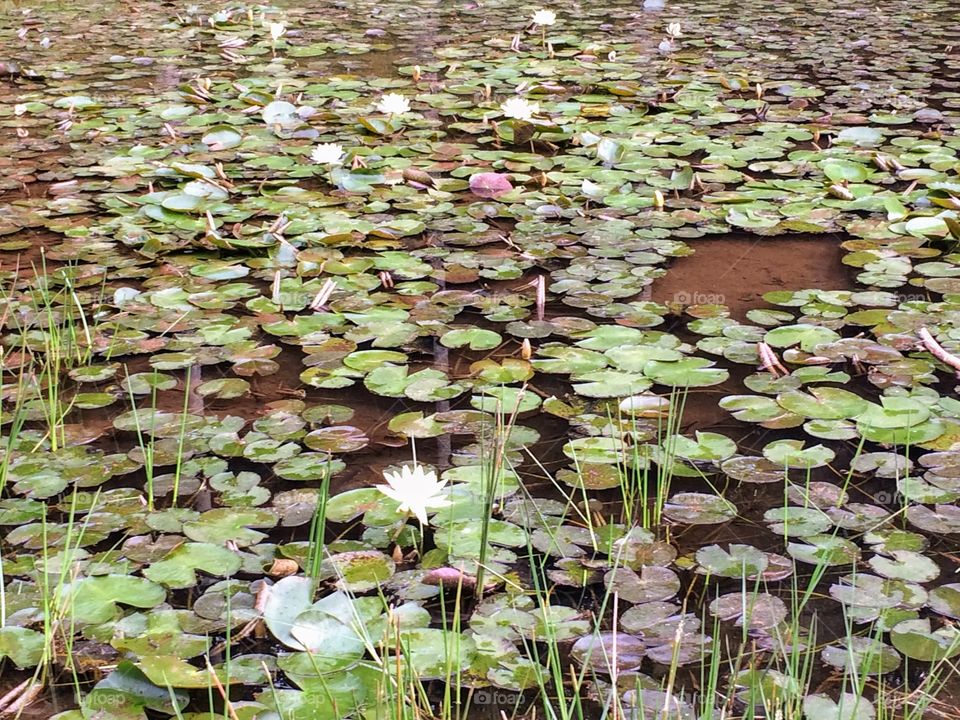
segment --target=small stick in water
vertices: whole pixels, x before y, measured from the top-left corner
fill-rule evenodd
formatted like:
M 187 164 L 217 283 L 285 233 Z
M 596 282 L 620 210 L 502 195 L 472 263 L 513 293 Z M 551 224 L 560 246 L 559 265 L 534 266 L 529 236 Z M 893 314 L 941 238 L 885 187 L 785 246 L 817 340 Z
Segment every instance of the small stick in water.
M 918 334 L 925 348 L 935 357 L 956 370 L 960 375 L 960 359 L 950 353 L 943 348 L 925 326 L 919 329 Z

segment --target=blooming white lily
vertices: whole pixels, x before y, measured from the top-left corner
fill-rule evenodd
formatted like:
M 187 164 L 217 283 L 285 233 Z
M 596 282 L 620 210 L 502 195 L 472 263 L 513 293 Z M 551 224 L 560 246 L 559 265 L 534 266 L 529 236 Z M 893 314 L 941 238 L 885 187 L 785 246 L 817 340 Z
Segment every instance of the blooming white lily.
M 315 146 L 311 153 L 311 160 L 317 164 L 332 165 L 340 165 L 345 155 L 342 145 L 335 143 L 322 143 Z
M 427 509 L 445 507 L 451 503 L 441 494 L 448 481 L 439 481 L 434 471 L 425 471 L 422 465 L 416 464 L 412 470 L 409 465 L 404 465 L 400 472 L 387 472 L 383 474 L 388 484 L 376 486 L 383 494 L 400 503 L 399 511 L 414 514 L 423 525 L 428 524 Z
M 681 36 L 681 26 L 679 22 L 673 22 L 668 24 L 666 30 L 668 35 L 672 38 L 677 38 Z
M 664 53 L 669 53 L 674 52 L 677 48 L 677 47 L 672 38 L 665 38 L 659 43 L 658 48 L 659 52 Z
M 581 185 L 581 193 L 589 198 L 597 198 L 602 196 L 603 190 L 601 186 L 586 178 L 583 178 Z
M 277 22 L 273 22 L 269 24 L 269 29 L 272 41 L 276 41 L 286 33 L 286 27 L 281 23 Z
M 533 23 L 539 26 L 550 26 L 555 24 L 557 18 L 555 12 L 547 9 L 540 9 L 535 11 L 532 18 Z
M 380 112 L 390 115 L 398 115 L 410 112 L 410 104 L 405 96 L 395 93 L 389 93 L 382 96 L 376 105 L 376 109 Z
M 530 120 L 535 114 L 539 112 L 539 103 L 530 103 L 524 99 L 519 97 L 511 97 L 501 105 L 501 110 L 505 116 L 520 120 Z

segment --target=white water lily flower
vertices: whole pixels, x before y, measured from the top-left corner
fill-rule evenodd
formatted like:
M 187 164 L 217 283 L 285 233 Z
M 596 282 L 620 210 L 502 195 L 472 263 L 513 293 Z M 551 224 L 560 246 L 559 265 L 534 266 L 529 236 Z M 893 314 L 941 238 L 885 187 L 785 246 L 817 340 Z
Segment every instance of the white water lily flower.
M 530 103 L 524 99 L 519 97 L 511 97 L 501 105 L 501 110 L 505 116 L 520 120 L 530 120 L 535 114 L 539 112 L 539 103 Z
M 274 22 L 269 24 L 269 30 L 273 41 L 276 41 L 286 33 L 286 28 L 282 23 Z
M 342 145 L 335 143 L 322 143 L 315 146 L 311 153 L 311 160 L 317 164 L 334 165 L 341 163 L 345 155 Z
M 584 177 L 581 184 L 581 193 L 588 197 L 593 198 L 600 197 L 603 192 L 603 187 Z
M 672 39 L 666 38 L 660 42 L 658 46 L 658 50 L 662 53 L 670 53 L 676 50 L 676 46 Z
M 376 105 L 376 109 L 380 112 L 390 115 L 398 115 L 410 112 L 410 104 L 405 96 L 395 93 L 390 93 L 382 96 Z
M 409 465 L 404 465 L 400 472 L 387 472 L 383 474 L 388 484 L 375 486 L 384 494 L 399 503 L 399 511 L 414 514 L 423 525 L 428 524 L 427 509 L 445 507 L 451 503 L 440 494 L 448 481 L 439 481 L 434 471 L 425 471 L 422 465 L 416 464 L 412 470 Z
M 681 26 L 679 22 L 674 22 L 667 25 L 667 34 L 673 38 L 677 38 L 681 36 Z
M 540 9 L 535 11 L 532 18 L 533 23 L 539 26 L 550 26 L 556 23 L 556 13 L 547 9 Z

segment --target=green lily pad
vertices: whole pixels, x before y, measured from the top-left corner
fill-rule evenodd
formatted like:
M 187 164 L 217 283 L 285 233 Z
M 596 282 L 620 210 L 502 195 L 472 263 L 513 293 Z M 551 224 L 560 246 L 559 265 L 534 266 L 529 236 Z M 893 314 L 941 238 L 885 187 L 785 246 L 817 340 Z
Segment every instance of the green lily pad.
M 861 414 L 869 407 L 869 403 L 853 393 L 837 388 L 824 387 L 822 388 L 811 388 L 807 393 L 799 391 L 792 391 L 779 394 L 776 401 L 788 411 L 808 418 L 829 419 L 835 420 L 855 417 Z
M 0 628 L 0 658 L 8 658 L 20 669 L 31 668 L 37 666 L 43 657 L 45 646 L 45 639 L 42 633 L 27 628 L 12 626 Z
M 843 692 L 837 700 L 823 694 L 817 694 L 807 695 L 803 701 L 803 709 L 805 720 L 874 720 L 876 713 L 875 707 L 870 700 L 852 693 Z
M 196 586 L 197 580 L 196 571 L 201 570 L 210 574 L 223 577 L 232 575 L 240 569 L 241 563 L 240 557 L 234 552 L 220 545 L 209 543 L 185 543 L 177 547 L 160 561 L 154 563 L 144 570 L 144 576 L 157 583 L 173 588 L 184 588 Z
M 874 638 L 854 636 L 848 639 L 846 646 L 831 645 L 823 649 L 821 656 L 824 662 L 838 669 L 845 670 L 861 675 L 885 674 L 898 668 L 901 663 L 901 656 L 891 647 Z
M 732 503 L 719 496 L 701 493 L 686 492 L 673 495 L 664 506 L 663 511 L 665 516 L 676 523 L 696 525 L 724 523 L 734 519 L 737 515 L 737 507 Z
M 321 569 L 321 576 L 334 579 L 339 588 L 353 592 L 362 592 L 378 588 L 393 575 L 396 569 L 394 561 L 388 556 L 375 551 L 352 551 L 354 552 L 339 553 L 326 558 Z
M 123 717 L 145 717 L 143 711 L 147 709 L 170 715 L 181 712 L 187 705 L 189 698 L 187 694 L 168 685 L 162 687 L 154 684 L 130 661 L 121 661 L 115 670 L 97 683 L 91 691 L 83 700 L 81 705 L 86 716 L 93 716 L 97 713 L 109 712 L 112 716 Z
M 718 545 L 707 546 L 697 551 L 696 558 L 699 565 L 698 572 L 725 577 L 741 578 L 755 576 L 764 572 L 769 562 L 767 555 L 753 546 L 740 544 L 731 544 L 726 551 Z
M 502 338 L 498 333 L 480 328 L 470 328 L 468 329 L 456 329 L 448 331 L 441 336 L 440 341 L 445 347 L 454 348 L 469 347 L 470 350 L 477 351 L 494 349 L 502 343 Z
M 107 622 L 115 617 L 120 611 L 119 604 L 142 608 L 152 608 L 166 600 L 166 592 L 162 586 L 148 579 L 122 575 L 104 575 L 82 578 L 71 583 L 64 588 L 64 595 L 69 604 L 70 616 L 74 622 L 82 624 L 94 624 Z
M 926 662 L 934 662 L 960 654 L 960 632 L 954 626 L 946 626 L 934 630 L 929 619 L 913 619 L 899 623 L 890 630 L 890 642 L 899 652 L 909 658 Z
M 644 368 L 644 374 L 656 383 L 671 387 L 703 387 L 715 385 L 725 382 L 730 375 L 726 370 L 713 367 L 714 363 L 702 358 L 690 357 L 671 363 L 656 361 L 649 361 Z
M 471 637 L 465 634 L 435 629 L 421 628 L 400 632 L 399 644 L 404 662 L 416 676 L 422 679 L 438 679 L 447 676 L 447 673 L 468 669 L 472 664 L 477 653 L 476 643 Z M 387 662 L 395 662 L 388 658 Z

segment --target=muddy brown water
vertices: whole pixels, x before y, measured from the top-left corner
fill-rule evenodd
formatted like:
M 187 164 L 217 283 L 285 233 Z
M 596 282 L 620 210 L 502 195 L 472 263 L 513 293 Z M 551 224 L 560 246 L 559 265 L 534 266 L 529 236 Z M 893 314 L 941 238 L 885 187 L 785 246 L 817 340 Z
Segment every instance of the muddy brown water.
M 821 236 L 755 237 L 736 235 L 724 235 L 686 241 L 694 252 L 691 256 L 673 260 L 666 275 L 655 281 L 652 287 L 652 299 L 661 303 L 679 303 L 684 305 L 711 304 L 727 305 L 733 318 L 744 321 L 747 310 L 772 306 L 763 301 L 763 295 L 770 291 L 811 289 L 844 290 L 854 288 L 854 283 L 847 266 L 843 264 L 842 236 L 830 234 Z

